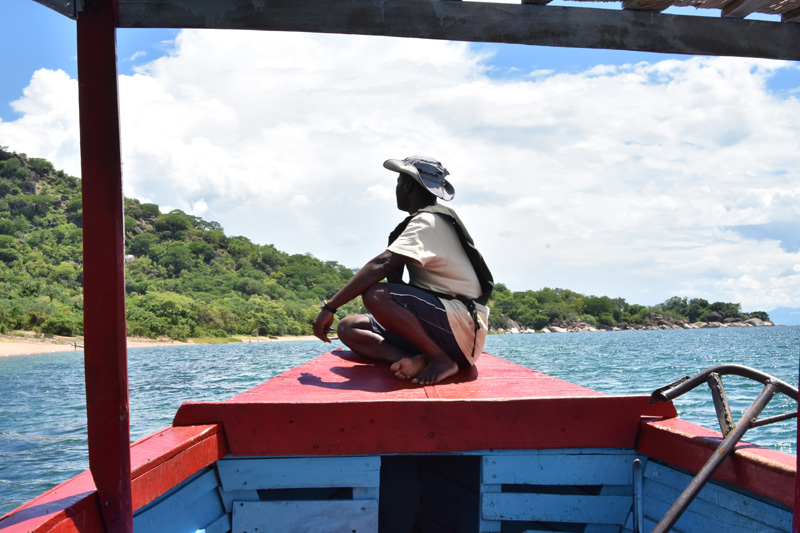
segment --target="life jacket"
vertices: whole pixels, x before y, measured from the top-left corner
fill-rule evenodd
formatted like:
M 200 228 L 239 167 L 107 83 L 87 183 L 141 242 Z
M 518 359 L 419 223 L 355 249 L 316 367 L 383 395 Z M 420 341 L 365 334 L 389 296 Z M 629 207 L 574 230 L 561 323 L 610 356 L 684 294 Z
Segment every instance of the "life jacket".
M 492 275 L 482 256 L 475 246 L 472 239 L 463 223 L 453 209 L 440 204 L 435 204 L 423 208 L 403 220 L 389 235 L 389 246 L 393 243 L 402 233 L 413 218 L 418 214 L 423 212 L 441 215 L 446 220 L 452 223 L 464 250 L 472 265 L 479 281 L 482 294 L 473 301 L 483 305 L 487 305 L 492 293 L 494 284 Z M 402 283 L 404 265 L 391 273 L 386 279 L 391 282 Z M 441 297 L 458 299 L 462 301 L 469 299 L 462 295 L 451 295 L 435 294 Z

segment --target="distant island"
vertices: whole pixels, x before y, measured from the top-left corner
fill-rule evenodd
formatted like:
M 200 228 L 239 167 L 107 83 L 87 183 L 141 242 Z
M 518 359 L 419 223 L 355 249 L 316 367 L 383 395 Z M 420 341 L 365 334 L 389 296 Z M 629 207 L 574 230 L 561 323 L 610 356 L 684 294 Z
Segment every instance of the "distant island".
M 269 244 L 259 245 L 242 236 L 227 236 L 220 224 L 175 210 L 163 214 L 158 205 L 125 198 L 127 324 L 129 336 L 180 340 L 224 338 L 239 336 L 298 336 L 311 334 L 311 322 L 322 300 L 335 293 L 355 271 L 334 261 L 323 261 L 308 254 L 286 254 Z M 82 263 L 82 209 L 80 180 L 54 168 L 50 162 L 0 147 L 0 333 L 31 330 L 40 335 L 79 336 L 83 334 Z M 655 307 L 630 304 L 623 299 L 579 294 L 568 289 L 546 288 L 535 291 L 512 291 L 498 282 L 491 302 L 490 329 L 494 332 L 623 330 L 686 327 L 720 327 L 734 324 L 771 325 L 767 312 L 743 313 L 739 304 L 673 297 Z M 339 316 L 365 311 L 359 299 L 340 308 Z

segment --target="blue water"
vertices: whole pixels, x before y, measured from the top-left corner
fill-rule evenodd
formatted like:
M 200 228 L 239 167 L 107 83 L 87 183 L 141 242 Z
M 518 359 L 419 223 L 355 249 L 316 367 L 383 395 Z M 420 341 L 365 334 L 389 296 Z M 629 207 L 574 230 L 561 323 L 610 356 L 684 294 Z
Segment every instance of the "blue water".
M 551 375 L 609 394 L 648 394 L 656 388 L 716 364 L 729 363 L 743 364 L 773 375 L 793 385 L 797 386 L 800 326 L 786 327 L 530 335 L 500 335 L 488 337 L 486 351 Z M 0 516 L 88 467 L 82 351 L 0 358 Z M 129 373 L 132 441 L 169 425 L 179 405 L 185 401 L 224 400 L 327 351 L 331 347 L 316 341 L 143 348 L 129 349 Z M 712 428 L 718 428 L 708 387 L 701 387 L 675 400 L 681 418 Z M 792 420 L 749 431 L 744 439 L 781 451 L 796 454 L 796 422 Z M 763 387 L 749 384 L 741 378 L 729 377 L 723 382 L 737 420 Z M 797 409 L 796 403 L 779 394 L 772 401 L 762 417 Z

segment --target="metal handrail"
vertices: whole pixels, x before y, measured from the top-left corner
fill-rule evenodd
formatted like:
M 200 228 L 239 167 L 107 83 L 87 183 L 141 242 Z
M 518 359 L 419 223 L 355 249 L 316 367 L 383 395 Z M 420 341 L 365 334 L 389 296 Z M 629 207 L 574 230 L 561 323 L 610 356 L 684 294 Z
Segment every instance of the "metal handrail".
M 721 430 L 724 438 L 710 458 L 685 489 L 652 531 L 656 533 L 663 533 L 670 530 L 723 461 L 734 451 L 735 446 L 748 429 L 798 417 L 798 413 L 795 411 L 758 420 L 757 418 L 775 394 L 782 393 L 797 401 L 798 397 L 798 389 L 781 380 L 763 372 L 741 365 L 727 364 L 712 367 L 691 377 L 687 376 L 656 390 L 651 394 L 650 403 L 672 400 L 704 383 L 708 384 L 711 390 Z M 764 388 L 744 414 L 737 424 L 733 423 L 729 404 L 722 385 L 721 375 L 735 375 L 763 383 Z

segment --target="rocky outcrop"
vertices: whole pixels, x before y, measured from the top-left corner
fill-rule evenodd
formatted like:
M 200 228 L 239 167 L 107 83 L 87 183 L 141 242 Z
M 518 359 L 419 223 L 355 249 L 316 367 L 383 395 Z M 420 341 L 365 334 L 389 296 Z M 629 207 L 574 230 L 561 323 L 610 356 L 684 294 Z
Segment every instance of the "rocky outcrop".
M 603 325 L 596 327 L 578 318 L 573 318 L 566 320 L 555 320 L 548 326 L 542 329 L 541 333 L 593 332 L 601 331 L 667 330 L 741 327 L 756 327 L 775 326 L 771 321 L 764 321 L 757 318 L 740 317 L 739 319 L 722 319 L 691 323 L 681 320 L 676 320 L 660 314 L 652 313 L 647 322 L 640 324 L 621 322 L 612 327 Z M 508 330 L 496 330 L 491 333 L 535 333 L 531 330 L 515 324 Z

